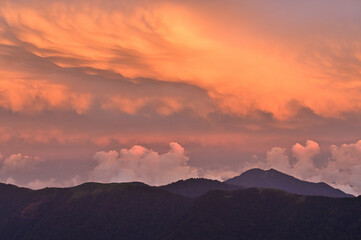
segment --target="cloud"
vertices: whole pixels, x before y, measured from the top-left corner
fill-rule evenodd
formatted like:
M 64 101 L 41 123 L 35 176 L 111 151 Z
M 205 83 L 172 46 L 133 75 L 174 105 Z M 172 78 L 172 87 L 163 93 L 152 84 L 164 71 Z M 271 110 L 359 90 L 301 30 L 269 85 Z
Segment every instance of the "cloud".
M 54 2 L 30 1 L 10 1 L 0 2 L 0 39 L 4 39 L 0 44 L 0 76 L 0 107 L 17 113 L 39 113 L 49 111 L 71 111 L 81 115 L 86 114 L 100 106 L 106 113 L 116 110 L 132 115 L 137 114 L 140 109 L 145 110 L 146 114 L 158 114 L 167 116 L 185 109 L 197 109 L 197 113 L 209 112 L 209 98 L 204 90 L 185 81 L 168 78 L 162 78 L 148 65 L 160 61 L 168 62 L 167 57 L 172 55 L 168 50 L 175 54 L 180 51 L 168 41 L 163 39 L 167 34 L 158 33 L 158 28 L 164 27 L 155 20 L 161 18 L 156 12 L 165 7 L 161 0 L 156 3 L 145 1 L 135 4 L 130 1 L 111 1 L 112 8 L 97 1 L 92 1 L 92 10 L 83 6 L 89 6 L 89 2 L 81 0 L 72 2 L 60 0 Z M 95 16 L 101 17 L 103 21 L 94 21 Z M 39 9 L 44 7 L 53 13 Z M 71 36 L 76 32 L 79 38 Z M 194 96 L 191 100 L 188 95 Z
M 361 192 L 361 185 L 360 181 L 361 171 L 361 140 L 350 144 L 342 144 L 341 146 L 333 145 L 330 146 L 331 159 L 325 165 L 320 167 L 315 164 L 315 158 L 320 152 L 320 148 L 317 142 L 311 140 L 307 140 L 305 146 L 297 143 L 292 146 L 292 155 L 296 160 L 292 165 L 291 163 L 286 148 L 276 147 L 267 152 L 267 158 L 265 163 L 259 162 L 250 167 L 273 168 L 301 179 L 316 182 L 325 182 L 350 194 L 359 195 Z
M 105 110 L 118 110 L 125 113 L 130 114 L 134 114 L 139 113 L 139 111 L 143 109 L 150 108 L 156 113 L 160 115 L 167 116 L 180 111 L 187 108 L 190 109 L 194 108 L 194 103 L 188 102 L 181 98 L 177 99 L 175 96 L 171 97 L 153 96 L 151 97 L 149 96 L 141 98 L 135 98 L 133 99 L 129 98 L 125 98 L 118 96 L 113 97 L 104 101 L 101 107 Z
M 222 167 L 220 167 L 216 169 L 196 168 L 198 169 L 198 177 L 202 178 L 218 180 L 219 181 L 224 181 L 239 175 L 242 171 L 242 169 L 241 168 L 225 169 L 223 165 L 223 169 Z
M 48 187 L 62 187 L 60 188 L 67 187 L 71 187 L 76 186 L 82 183 L 81 178 L 80 180 L 79 176 L 76 176 L 68 180 L 62 181 L 57 180 L 53 178 L 46 180 L 42 180 L 36 179 L 24 185 L 24 187 L 30 188 L 35 190 L 40 189 L 42 189 Z
M 328 174 L 325 178 L 336 186 L 342 187 L 346 189 L 351 189 L 355 193 L 361 194 L 361 185 L 360 181 L 361 171 L 361 139 L 355 143 L 347 144 L 342 144 L 341 146 L 331 145 L 330 148 L 332 158 L 327 167 Z
M 267 167 L 273 168 L 283 172 L 289 172 L 290 168 L 290 165 L 289 158 L 286 152 L 286 148 L 277 147 L 273 147 L 270 151 L 267 151 L 267 153 L 266 157 L 267 163 L 266 162 Z
M 292 154 L 295 159 L 290 158 L 287 152 L 287 148 L 275 147 L 267 152 L 266 162 L 262 168 L 274 168 L 282 172 L 298 177 L 302 179 L 310 179 L 314 177 L 318 174 L 319 169 L 314 165 L 314 158 L 320 151 L 319 144 L 311 140 L 307 140 L 305 147 L 299 143 L 294 144 L 292 147 Z
M 80 179 L 80 177 L 76 175 L 72 178 L 65 180 L 57 180 L 54 178 L 47 179 L 43 180 L 37 179 L 32 180 L 26 183 L 21 184 L 12 177 L 8 177 L 4 182 L 7 184 L 10 184 L 24 187 L 36 190 L 41 189 L 48 187 L 60 187 L 60 188 L 76 186 L 84 182 Z
M 97 165 L 91 173 L 91 179 L 96 181 L 109 182 L 120 182 L 139 181 L 154 185 L 160 185 L 169 183 L 180 179 L 184 179 L 197 176 L 199 171 L 188 164 L 189 158 L 184 153 L 184 148 L 176 142 L 169 143 L 170 149 L 168 152 L 162 154 L 138 145 L 133 146 L 129 149 L 124 148 L 119 151 L 97 152 L 93 158 L 97 161 Z
M 334 169 L 333 167 L 329 167 L 331 168 L 324 171 L 323 170 L 321 177 L 320 176 L 321 181 L 324 181 L 337 188 L 339 188 L 347 192 L 348 193 L 356 195 L 361 195 L 361 186 L 360 182 L 361 170 L 361 165 L 359 165 L 352 167 L 349 171 L 345 171 L 340 169 Z
M 307 140 L 305 146 L 300 145 L 302 144 L 296 143 L 292 148 L 293 155 L 297 160 L 299 162 L 308 161 L 312 161 L 312 158 L 317 155 L 320 151 L 320 147 L 319 147 L 318 143 L 311 140 Z
M 7 154 L 19 151 L 49 159 L 70 165 L 75 169 L 76 163 L 85 162 L 92 167 L 88 157 L 103 149 L 113 149 L 120 144 L 130 146 L 137 144 L 154 149 L 175 139 L 198 156 L 191 161 L 195 165 L 213 169 L 226 165 L 224 169 L 238 169 L 249 160 L 261 164 L 268 149 L 266 166 L 286 170 L 291 173 L 297 169 L 308 177 L 317 173 L 308 169 L 325 167 L 318 162 L 315 145 L 298 145 L 294 149 L 271 148 L 295 143 L 300 139 L 324 139 L 320 144 L 340 144 L 360 136 L 361 103 L 360 84 L 361 51 L 360 44 L 360 0 L 322 0 L 226 1 L 112 0 L 105 1 L 91 0 L 52 0 L 0 0 L 0 144 Z M 353 162 L 353 158 L 342 152 L 347 150 L 337 146 L 333 157 Z M 343 168 L 341 161 L 329 162 L 335 172 Z M 259 158 L 249 159 L 254 152 Z
M 79 114 L 83 114 L 89 109 L 91 102 L 91 95 L 88 93 L 75 92 L 64 85 L 51 83 L 45 80 L 23 80 L 30 76 L 24 76 L 19 79 L 13 79 L 8 73 L 0 71 L 2 77 L 0 80 L 0 107 L 15 112 L 38 112 L 46 110 L 61 110 L 59 111 L 69 110 L 74 111 Z
M 9 184 L 16 185 L 16 182 L 12 177 L 8 177 L 5 181 L 6 184 Z
M 12 79 L 39 79 L 39 65 L 46 65 L 40 72 L 46 72 L 53 68 L 62 71 L 71 69 L 78 73 L 84 71 L 92 73 L 102 71 L 123 76 L 130 79 L 149 78 L 167 82 L 178 82 L 187 83 L 204 89 L 222 111 L 229 114 L 248 114 L 258 110 L 270 113 L 277 119 L 286 119 L 297 114 L 288 104 L 294 100 L 321 116 L 340 117 L 341 113 L 360 110 L 358 87 L 360 56 L 358 24 L 359 14 L 349 4 L 327 3 L 323 0 L 318 0 L 309 7 L 309 3 L 293 1 L 275 1 L 270 4 L 266 1 L 254 3 L 250 1 L 228 1 L 226 5 L 221 0 L 203 1 L 118 1 L 112 0 L 105 4 L 98 1 L 70 0 L 43 1 L 3 0 L 0 5 L 0 28 L 1 44 L 4 54 L 0 58 L 4 64 L 1 70 L 12 69 L 8 75 Z M 90 92 L 73 91 L 82 84 L 78 80 L 69 88 L 70 99 L 81 99 L 82 104 L 70 108 L 80 113 L 87 112 L 92 96 L 96 95 L 98 88 Z M 161 107 L 155 108 L 156 112 L 167 115 L 182 108 L 168 100 L 168 104 L 160 103 Z M 117 109 L 133 114 L 143 106 L 142 97 L 138 96 L 134 103 Z M 22 102 L 8 96 L 2 102 L 3 107 L 14 109 L 24 109 Z M 132 101 L 135 97 L 113 96 L 108 100 L 122 103 Z M 354 87 L 354 91 L 342 84 L 329 84 L 346 78 Z M 56 80 L 67 87 L 74 78 Z M 18 75 L 26 70 L 29 76 Z M 47 74 L 46 81 L 55 81 Z M 359 6 L 359 2 L 349 1 L 354 5 Z M 338 27 L 329 28 L 331 22 Z M 69 105 L 68 99 L 61 104 Z M 325 3 L 330 7 L 324 10 Z M 42 60 L 32 61 L 37 58 Z
M 296 161 L 293 166 L 297 172 L 297 176 L 300 176 L 305 179 L 312 177 L 316 175 L 317 168 L 314 163 L 314 158 L 320 151 L 320 149 L 319 144 L 311 140 L 307 140 L 305 146 L 300 145 L 302 144 L 297 143 L 292 147 L 292 151 L 293 155 L 296 159 Z
M 331 162 L 331 164 L 334 164 L 338 169 L 342 169 L 347 170 L 355 166 L 360 165 L 361 165 L 361 139 L 357 142 L 352 144 L 343 144 L 339 147 L 335 145 L 331 145 L 330 148 L 332 159 L 336 162 Z
M 243 170 L 247 170 L 251 168 L 257 168 L 266 169 L 273 168 L 284 173 L 306 180 L 313 180 L 318 181 L 317 177 L 320 170 L 313 162 L 316 155 L 319 154 L 320 150 L 319 144 L 311 140 L 307 140 L 305 147 L 299 143 L 294 144 L 292 147 L 292 154 L 295 159 L 290 158 L 287 148 L 281 147 L 274 147 L 270 150 L 266 152 L 266 158 L 264 162 L 262 159 L 255 158 L 252 156 L 254 161 L 248 162 L 244 165 Z
M 299 143 L 294 144 L 292 147 L 292 155 L 296 160 L 292 160 L 287 153 L 287 148 L 275 147 L 268 151 L 265 165 L 261 168 L 274 168 L 280 171 L 294 176 L 306 180 L 319 181 L 320 172 L 320 168 L 314 164 L 314 158 L 320 153 L 320 148 L 317 142 L 311 140 L 307 140 L 305 146 L 304 146 Z
M 33 169 L 42 161 L 39 157 L 32 157 L 19 153 L 17 154 L 13 154 L 9 156 L 3 161 L 2 166 L 0 170 L 1 173 L 3 173 L 15 171 L 25 171 Z

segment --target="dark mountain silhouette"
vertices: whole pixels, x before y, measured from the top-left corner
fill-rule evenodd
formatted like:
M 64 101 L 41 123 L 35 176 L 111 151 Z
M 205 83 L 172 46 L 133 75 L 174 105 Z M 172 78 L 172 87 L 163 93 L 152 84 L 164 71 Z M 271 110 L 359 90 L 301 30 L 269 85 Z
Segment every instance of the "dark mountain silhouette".
M 174 193 L 189 197 L 198 197 L 202 195 L 211 190 L 238 190 L 242 188 L 241 186 L 233 185 L 221 182 L 216 180 L 212 180 L 201 178 L 193 178 L 185 180 L 180 180 L 167 185 L 161 187 L 161 188 L 169 191 Z
M 245 187 L 249 187 L 270 188 L 283 190 L 288 192 L 302 195 L 315 196 L 340 197 L 354 197 L 353 195 L 347 194 L 338 189 L 336 189 L 322 182 L 320 183 L 315 183 L 304 181 L 298 179 L 278 171 L 274 169 L 267 170 L 255 169 L 251 169 L 238 176 L 228 180 L 224 182 L 233 185 L 239 185 Z
M 191 201 L 178 195 L 169 192 L 165 190 L 139 183 L 104 184 L 92 183 L 87 183 L 76 187 L 60 189 L 61 188 L 48 188 L 36 191 L 8 186 L 0 186 L 0 240 L 37 239 L 76 239 L 80 240 L 93 239 L 158 239 L 158 235 L 168 229 L 175 221 L 181 217 Z
M 179 239 L 215 240 L 217 239 L 236 240 L 240 239 L 259 240 L 265 239 L 270 240 L 297 240 L 344 239 L 360 239 L 361 233 L 361 197 L 355 198 L 333 198 L 314 196 L 301 196 L 274 189 L 264 189 L 251 188 L 229 192 L 216 190 L 209 192 L 194 200 L 181 219 L 166 232 L 160 239 L 174 240 Z
M 248 240 L 267 239 L 352 239 L 361 239 L 361 195 L 357 198 L 335 198 L 298 195 L 274 189 L 252 188 L 237 190 L 212 190 L 198 197 L 194 196 L 209 187 L 233 188 L 233 186 L 203 179 L 191 179 L 160 187 L 154 187 L 141 183 L 114 183 L 110 184 L 88 183 L 69 188 L 46 188 L 38 191 L 0 183 L 0 240 L 33 240 L 50 239 L 55 240 L 76 239 L 80 240 L 105 239 L 157 239 L 161 240 L 192 239 L 224 239 L 228 240 L 244 239 Z M 186 193 L 193 197 L 185 197 Z

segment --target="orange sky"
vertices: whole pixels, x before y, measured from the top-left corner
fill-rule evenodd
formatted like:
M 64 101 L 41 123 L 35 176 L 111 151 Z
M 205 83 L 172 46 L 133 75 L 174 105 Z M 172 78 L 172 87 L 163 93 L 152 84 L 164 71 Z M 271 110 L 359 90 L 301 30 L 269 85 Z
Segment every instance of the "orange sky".
M 239 4 L 233 1 L 222 7 L 226 10 L 215 14 L 214 5 L 207 6 L 203 9 L 191 2 L 169 1 L 144 1 L 144 4 L 124 2 L 116 3 L 114 9 L 97 1 L 74 1 L 53 1 L 47 4 L 40 1 L 4 1 L 1 5 L 1 15 L 6 23 L 2 28 L 3 36 L 3 47 L 13 47 L 21 45 L 24 50 L 60 67 L 67 68 L 75 67 L 100 69 L 118 73 L 130 78 L 145 77 L 162 81 L 183 82 L 205 89 L 208 94 L 225 113 L 236 114 L 247 114 L 255 110 L 259 110 L 271 113 L 276 119 L 285 119 L 297 113 L 289 103 L 295 102 L 312 110 L 318 115 L 329 117 L 339 117 L 344 112 L 360 111 L 359 93 L 356 89 L 359 85 L 359 71 L 350 72 L 358 66 L 341 66 L 350 63 L 338 62 L 344 57 L 356 62 L 361 58 L 359 38 L 361 34 L 353 30 L 349 18 L 339 25 L 347 25 L 345 36 L 337 36 L 340 26 L 329 27 L 329 31 L 321 30 L 328 16 L 318 16 L 324 8 L 305 9 L 305 15 L 295 16 L 291 21 L 292 27 L 285 24 L 289 15 L 286 9 L 280 9 L 276 12 L 259 10 L 252 4 Z M 13 79 L 34 78 L 32 84 L 37 88 L 49 79 L 39 79 L 38 73 L 19 73 L 19 69 L 12 69 L 7 73 L 2 71 L 2 89 L 6 92 L 11 92 L 14 86 L 7 87 Z M 135 114 L 139 108 L 146 103 L 147 99 L 137 100 L 116 96 L 108 96 L 114 105 L 127 105 L 116 109 Z M 49 100 L 45 95 L 43 99 L 53 107 L 70 97 L 60 93 L 66 89 L 70 92 L 74 89 L 60 79 L 60 86 L 51 85 L 57 93 Z M 94 93 L 90 92 L 88 97 L 80 93 L 86 106 L 74 106 L 73 110 L 80 112 L 85 111 Z M 7 108 L 17 111 L 21 110 L 15 101 L 13 94 L 9 93 L 9 101 Z M 167 99 L 169 111 L 178 111 L 181 107 Z M 342 15 L 329 20 L 330 24 L 340 19 Z M 248 7 L 251 11 L 245 16 L 244 7 Z M 264 15 L 260 21 L 257 17 L 258 13 Z M 18 80 L 19 88 L 26 84 Z M 32 94 L 30 89 L 28 95 L 15 97 L 22 98 Z M 319 20 L 311 24 L 312 18 Z M 347 85 L 340 80 L 347 79 Z M 233 10 L 236 6 L 239 10 Z
M 0 139 L 3 162 L 14 152 L 42 157 L 46 163 L 61 161 L 55 156 L 66 149 L 70 154 L 61 157 L 62 161 L 78 157 L 80 161 L 90 162 L 95 151 L 125 148 L 138 143 L 164 152 L 169 142 L 176 141 L 189 148 L 190 164 L 209 171 L 221 165 L 225 172 L 237 166 L 240 170 L 248 162 L 267 161 L 267 151 L 274 147 L 291 148 L 293 144 L 311 139 L 320 143 L 322 158 L 319 169 L 331 159 L 330 144 L 356 143 L 359 138 L 359 118 L 361 110 L 361 31 L 361 4 L 355 0 L 340 1 L 312 0 L 241 1 L 231 0 L 191 1 L 142 0 L 138 1 L 62 0 L 47 1 L 35 0 L 2 0 L 0 4 L 0 131 Z M 216 146 L 218 150 L 210 161 L 208 151 Z M 226 151 L 228 160 L 220 160 Z

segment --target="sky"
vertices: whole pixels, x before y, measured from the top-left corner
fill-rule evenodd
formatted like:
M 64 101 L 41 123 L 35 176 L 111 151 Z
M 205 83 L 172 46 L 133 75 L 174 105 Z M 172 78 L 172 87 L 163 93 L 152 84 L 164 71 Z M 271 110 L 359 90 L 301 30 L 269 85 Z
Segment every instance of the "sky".
M 203 177 L 222 180 L 238 175 L 249 168 L 276 169 L 304 180 L 317 182 L 322 181 L 355 195 L 361 194 L 361 21 L 361 2 L 357 0 L 273 0 L 136 0 L 1 0 L 0 8 L 0 181 L 36 189 L 48 186 L 67 187 L 90 181 L 109 182 L 142 181 L 156 186 L 191 177 Z

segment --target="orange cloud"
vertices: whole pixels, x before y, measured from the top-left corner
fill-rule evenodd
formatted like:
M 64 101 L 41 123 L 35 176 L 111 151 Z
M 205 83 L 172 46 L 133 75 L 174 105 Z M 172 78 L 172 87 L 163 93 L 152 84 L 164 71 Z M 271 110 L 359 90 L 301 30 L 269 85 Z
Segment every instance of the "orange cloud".
M 87 93 L 81 93 L 75 92 L 66 86 L 60 84 L 54 83 L 49 80 L 43 79 L 30 79 L 33 77 L 24 73 L 7 71 L 0 69 L 0 107 L 16 112 L 29 112 L 55 109 L 62 110 L 72 110 L 80 114 L 84 113 L 89 109 L 91 102 L 91 95 Z
M 193 164 L 206 166 L 198 172 L 211 176 L 217 174 L 207 170 L 224 168 L 224 175 L 230 175 L 229 169 L 239 169 L 257 162 L 267 167 L 276 166 L 298 176 L 314 178 L 323 171 L 338 173 L 343 163 L 349 164 L 357 174 L 361 166 L 355 164 L 359 158 L 358 144 L 340 145 L 358 139 L 361 108 L 361 64 L 360 3 L 353 0 L 342 1 L 334 0 L 301 1 L 293 0 L 256 1 L 216 0 L 179 1 L 157 0 L 110 0 L 106 1 L 96 0 L 0 0 L 0 151 L 7 156 L 17 151 L 44 158 L 49 166 L 59 161 L 70 162 L 69 159 L 89 160 L 94 152 L 99 150 L 140 144 L 148 147 L 176 141 L 185 145 L 196 157 Z M 289 144 L 312 138 L 320 141 L 320 146 L 334 144 L 331 152 L 323 153 L 316 142 L 308 141 L 305 146 Z M 54 183 L 51 176 L 43 176 L 33 182 L 33 186 Z M 329 154 L 336 160 L 327 165 Z M 349 169 L 341 174 L 347 176 Z M 352 179 L 359 175 L 352 173 Z
M 161 80 L 191 83 L 207 90 L 208 94 L 214 99 L 226 114 L 248 114 L 258 110 L 272 113 L 277 119 L 286 119 L 298 113 L 291 103 L 296 102 L 311 109 L 318 115 L 329 117 L 339 117 L 345 112 L 359 111 L 361 107 L 358 90 L 352 90 L 360 87 L 358 73 L 346 76 L 353 86 L 342 84 L 343 66 L 335 60 L 340 57 L 353 57 L 357 65 L 361 58 L 360 48 L 355 43 L 359 36 L 352 27 L 346 28 L 348 39 L 344 40 L 336 37 L 331 38 L 329 33 L 320 30 L 324 23 L 322 18 L 317 19 L 318 10 L 306 10 L 314 20 L 313 25 L 302 16 L 296 15 L 290 20 L 288 13 L 282 11 L 275 17 L 261 7 L 256 8 L 250 3 L 229 2 L 222 11 L 215 11 L 220 1 L 214 1 L 208 5 L 202 2 L 195 4 L 178 1 L 142 1 L 141 5 L 129 1 L 113 2 L 111 7 L 99 1 L 58 1 L 46 2 L 34 0 L 30 2 L 26 1 L 3 1 L 0 5 L 0 13 L 5 22 L 1 32 L 5 37 L 10 27 L 13 37 L 4 38 L 2 44 L 12 46 L 21 44 L 26 50 L 61 67 L 88 67 L 116 72 L 128 77 L 147 77 Z M 134 101 L 135 106 L 123 107 L 123 111 L 132 114 L 142 105 L 142 98 Z M 168 114 L 175 106 L 172 102 L 171 106 L 160 108 L 159 113 Z M 239 17 L 233 9 L 242 9 L 242 13 L 248 12 Z M 296 29 L 287 27 L 286 21 L 292 21 Z M 257 14 L 263 14 L 261 21 L 257 20 Z M 352 52 L 344 51 L 343 45 L 349 48 Z M 80 106 L 74 106 L 81 112 L 85 110 Z M 266 29 L 266 19 L 271 26 Z M 303 54 L 309 50 L 308 58 Z M 86 102 L 84 95 L 80 102 Z M 16 107 L 17 99 L 12 99 Z M 304 28 L 308 28 L 312 36 Z M 328 47 L 320 50 L 323 45 Z M 55 94 L 54 101 L 58 101 Z

